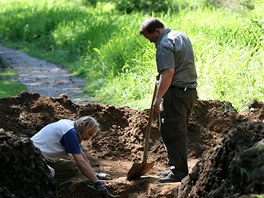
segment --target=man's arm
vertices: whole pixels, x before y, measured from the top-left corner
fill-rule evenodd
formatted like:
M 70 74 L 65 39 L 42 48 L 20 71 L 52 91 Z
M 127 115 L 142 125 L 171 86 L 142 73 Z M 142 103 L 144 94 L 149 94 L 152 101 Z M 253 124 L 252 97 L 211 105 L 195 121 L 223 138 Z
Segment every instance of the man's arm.
M 81 148 L 81 153 L 84 159 L 89 163 L 90 163 L 87 157 Z
M 95 189 L 105 197 L 105 196 L 114 197 L 114 196 L 110 194 L 104 184 L 100 182 L 96 176 L 96 174 L 92 168 L 88 159 L 83 151 L 81 149 L 81 154 L 72 154 L 74 158 L 77 165 L 83 174 L 93 182 L 94 184 Z
M 82 150 L 81 152 L 83 153 L 79 154 L 72 154 L 76 163 L 78 167 L 85 176 L 89 178 L 93 183 L 94 181 L 94 183 L 98 181 L 98 180 L 95 173 L 90 164 L 88 159 L 87 158 L 84 154 Z
M 163 97 L 170 86 L 171 84 L 175 69 L 176 68 L 170 68 L 163 70 L 161 74 L 160 75 L 159 81 L 157 86 L 157 93 L 154 102 L 154 110 L 155 114 L 159 114 L 160 112 L 160 105 Z

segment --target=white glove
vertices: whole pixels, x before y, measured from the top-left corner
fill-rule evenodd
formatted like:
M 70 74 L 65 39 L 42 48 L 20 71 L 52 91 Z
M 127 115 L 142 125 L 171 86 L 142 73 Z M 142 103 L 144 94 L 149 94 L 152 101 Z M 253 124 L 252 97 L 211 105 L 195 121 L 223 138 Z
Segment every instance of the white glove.
M 105 173 L 96 173 L 96 177 L 100 180 L 112 180 L 112 178 L 109 174 Z

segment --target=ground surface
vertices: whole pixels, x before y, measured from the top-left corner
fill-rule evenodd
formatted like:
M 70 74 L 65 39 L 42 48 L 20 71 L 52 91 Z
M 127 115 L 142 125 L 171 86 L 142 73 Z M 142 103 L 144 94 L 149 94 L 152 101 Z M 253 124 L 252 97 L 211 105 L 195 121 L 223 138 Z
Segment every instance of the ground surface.
M 66 69 L 59 65 L 56 65 L 47 61 L 38 59 L 27 55 L 26 53 L 16 50 L 4 47 L 3 45 L 0 45 L 0 63 L 2 62 L 9 66 L 13 69 L 18 72 L 19 75 L 12 80 L 17 81 L 27 86 L 28 91 L 32 92 L 36 92 L 44 96 L 58 96 L 63 93 L 68 95 L 69 98 L 75 102 L 87 103 L 94 99 L 87 97 L 81 97 L 82 91 L 81 87 L 85 85 L 85 80 L 74 76 L 68 73 Z
M 67 185 L 58 187 L 50 176 L 46 166 L 39 152 L 33 146 L 29 138 L 48 123 L 64 118 L 74 119 L 86 115 L 91 115 L 97 118 L 101 125 L 102 131 L 93 139 L 92 143 L 84 142 L 83 146 L 95 170 L 111 174 L 114 179 L 105 181 L 110 192 L 124 198 L 153 197 L 239 197 L 243 195 L 264 194 L 264 165 L 264 102 L 253 101 L 249 106 L 250 112 L 241 114 L 235 111 L 230 103 L 218 101 L 206 101 L 198 100 L 195 105 L 188 130 L 189 140 L 189 149 L 188 154 L 189 158 L 190 174 L 180 183 L 159 184 L 158 179 L 163 171 L 167 169 L 166 162 L 166 153 L 159 135 L 157 117 L 153 120 L 148 157 L 149 162 L 155 161 L 154 167 L 142 178 L 130 182 L 126 180 L 126 175 L 134 162 L 141 162 L 143 154 L 143 144 L 149 110 L 138 111 L 125 107 L 108 106 L 104 104 L 90 103 L 81 104 L 73 102 L 74 98 L 69 91 L 70 99 L 65 95 L 49 97 L 37 91 L 24 92 L 14 97 L 0 99 L 0 158 L 0 173 L 1 177 L 0 188 L 0 197 L 99 197 L 93 189 L 87 186 L 89 182 L 81 180 L 70 181 Z M 1 57 L 6 56 L 2 52 Z M 18 58 L 12 57 L 13 61 Z M 28 72 L 33 71 L 29 68 Z

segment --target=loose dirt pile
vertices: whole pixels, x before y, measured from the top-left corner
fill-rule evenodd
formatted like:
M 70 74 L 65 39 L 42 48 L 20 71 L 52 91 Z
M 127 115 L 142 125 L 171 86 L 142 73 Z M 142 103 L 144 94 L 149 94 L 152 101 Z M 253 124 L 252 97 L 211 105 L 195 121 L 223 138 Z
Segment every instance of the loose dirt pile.
M 125 107 L 117 107 L 100 104 L 90 104 L 82 105 L 74 103 L 65 96 L 55 98 L 42 96 L 36 93 L 24 92 L 14 97 L 0 99 L 0 155 L 0 197 L 94 197 L 98 197 L 95 191 L 87 185 L 89 181 L 78 180 L 69 182 L 66 186 L 56 186 L 38 150 L 34 148 L 29 138 L 47 124 L 63 118 L 74 119 L 86 115 L 91 115 L 98 119 L 101 125 L 101 131 L 91 142 L 84 142 L 83 146 L 95 170 L 111 174 L 114 179 L 105 181 L 110 192 L 124 198 L 131 197 L 200 197 L 238 197 L 251 194 L 264 194 L 264 122 L 264 104 L 256 101 L 250 105 L 251 113 L 242 114 L 235 111 L 230 103 L 217 101 L 197 101 L 188 130 L 189 140 L 189 155 L 190 174 L 180 183 L 159 184 L 157 179 L 166 168 L 166 152 L 163 146 L 158 129 L 158 121 L 155 117 L 152 127 L 148 161 L 155 161 L 154 168 L 145 176 L 138 180 L 130 182 L 126 180 L 126 174 L 134 162 L 141 162 L 143 154 L 143 142 L 147 124 L 148 110 L 138 111 Z

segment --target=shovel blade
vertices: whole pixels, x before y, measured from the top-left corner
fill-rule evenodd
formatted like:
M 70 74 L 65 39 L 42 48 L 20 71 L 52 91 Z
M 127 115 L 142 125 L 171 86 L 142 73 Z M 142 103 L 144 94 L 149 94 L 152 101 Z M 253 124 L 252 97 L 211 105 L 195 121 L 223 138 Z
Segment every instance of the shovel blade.
M 140 178 L 141 176 L 146 174 L 146 173 L 151 170 L 154 165 L 154 162 L 150 162 L 152 163 L 134 163 L 128 173 L 127 176 L 128 181 L 129 181 Z

